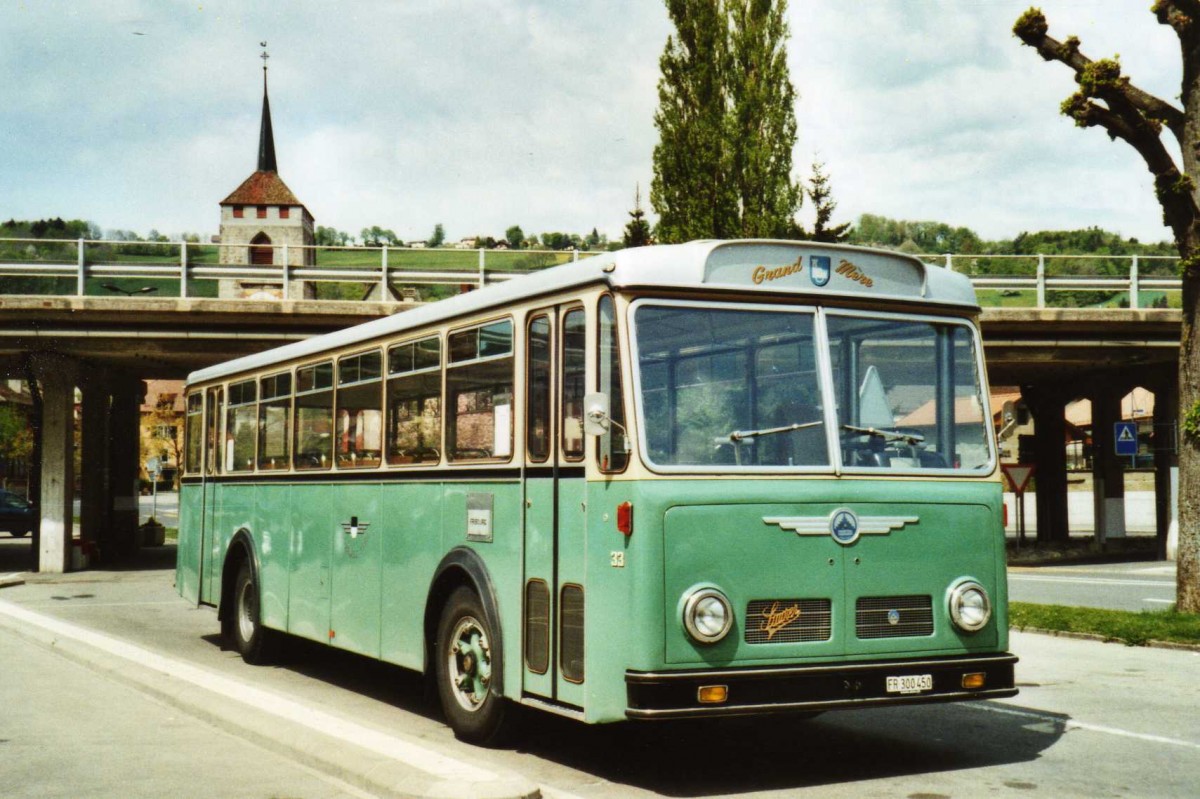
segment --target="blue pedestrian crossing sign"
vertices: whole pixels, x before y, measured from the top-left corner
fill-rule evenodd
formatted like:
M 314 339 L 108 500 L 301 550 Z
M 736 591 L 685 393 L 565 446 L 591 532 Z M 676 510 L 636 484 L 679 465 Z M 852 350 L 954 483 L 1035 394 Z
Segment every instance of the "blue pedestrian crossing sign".
M 1136 456 L 1138 451 L 1137 425 L 1133 422 L 1115 422 L 1114 427 L 1114 435 L 1115 455 L 1120 456 Z

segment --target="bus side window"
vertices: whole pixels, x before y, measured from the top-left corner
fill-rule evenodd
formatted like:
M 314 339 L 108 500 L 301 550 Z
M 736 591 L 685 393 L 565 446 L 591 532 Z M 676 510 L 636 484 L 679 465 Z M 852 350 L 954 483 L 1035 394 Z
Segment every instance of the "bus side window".
M 228 389 L 228 403 L 225 428 L 224 467 L 227 472 L 241 472 L 254 470 L 257 432 L 257 382 L 252 380 L 231 384 Z
M 598 309 L 598 390 L 608 395 L 610 405 L 609 414 L 614 424 L 610 425 L 608 431 L 598 438 L 597 449 L 598 464 L 602 471 L 619 472 L 625 470 L 629 458 L 623 395 L 623 386 L 614 303 L 611 295 L 605 295 L 600 298 Z
M 435 336 L 391 347 L 388 351 L 387 414 L 387 461 L 389 465 L 436 463 L 440 462 L 441 434 L 441 347 L 439 338 Z
M 289 465 L 289 444 L 291 397 L 291 373 L 283 373 L 261 379 L 258 430 L 258 468 L 264 470 L 288 469 Z
M 330 468 L 333 455 L 333 366 L 331 361 L 297 369 L 296 382 L 294 432 L 294 465 L 297 470 Z
M 221 388 L 208 389 L 207 396 L 207 418 L 205 466 L 205 474 L 214 475 L 219 474 L 221 469 L 220 446 L 220 421 L 223 411 L 223 393 Z
M 564 459 L 568 461 L 581 461 L 584 456 L 583 416 L 583 400 L 586 388 L 585 377 L 586 351 L 586 320 L 583 308 L 569 310 L 563 317 L 562 335 L 561 374 L 561 445 Z
M 381 462 L 382 444 L 382 386 L 381 353 L 377 350 L 340 359 L 338 363 L 338 385 L 336 394 L 337 422 L 335 433 L 337 461 L 339 468 L 377 467 Z
M 450 460 L 507 459 L 511 457 L 513 437 L 513 384 L 514 378 L 513 325 L 511 320 L 503 320 L 451 333 L 448 339 L 449 362 L 446 373 L 447 397 L 447 445 Z
M 544 462 L 549 457 L 551 418 L 551 361 L 550 326 L 548 314 L 539 314 L 530 321 L 527 342 L 527 381 L 526 394 L 527 416 L 526 422 L 527 436 L 526 446 L 529 460 L 533 462 Z
M 185 430 L 185 473 L 189 475 L 197 475 L 201 473 L 203 433 L 202 421 L 203 397 L 199 391 L 187 395 Z

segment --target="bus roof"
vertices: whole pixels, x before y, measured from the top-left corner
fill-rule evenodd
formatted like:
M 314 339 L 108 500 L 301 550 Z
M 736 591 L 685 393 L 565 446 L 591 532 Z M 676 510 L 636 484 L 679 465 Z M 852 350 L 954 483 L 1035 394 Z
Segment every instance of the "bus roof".
M 445 321 L 490 308 L 501 308 L 543 295 L 599 283 L 615 289 L 680 289 L 797 296 L 812 300 L 828 297 L 867 301 L 902 301 L 967 310 L 979 310 L 969 278 L 902 253 L 843 245 L 789 241 L 754 240 L 708 241 L 620 250 L 547 269 L 359 325 L 198 370 L 189 375 L 188 383 L 199 383 L 302 358 Z

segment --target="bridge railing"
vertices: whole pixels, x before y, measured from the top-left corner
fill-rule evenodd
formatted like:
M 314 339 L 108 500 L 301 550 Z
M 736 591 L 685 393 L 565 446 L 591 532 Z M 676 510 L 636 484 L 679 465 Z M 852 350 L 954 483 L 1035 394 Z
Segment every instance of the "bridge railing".
M 596 254 L 585 251 L 424 249 L 396 247 L 332 247 L 92 240 L 0 239 L 0 294 L 97 296 L 110 294 L 269 299 L 435 299 Z M 982 305 L 989 307 L 1179 307 L 1181 283 L 1178 274 L 1178 258 L 1167 256 L 949 254 L 920 254 L 926 262 L 969 275 Z
M 1040 308 L 1083 307 L 1180 308 L 1181 281 L 1178 274 L 1178 257 L 1137 255 L 1073 255 L 921 254 L 923 260 L 969 276 L 982 306 L 989 307 L 1027 307 Z
M 0 294 L 95 296 L 108 294 L 269 299 L 364 299 L 367 295 L 382 299 L 435 299 L 597 254 L 578 250 L 471 250 L 444 248 L 428 249 L 388 247 L 327 247 L 284 245 L 225 245 L 188 242 L 159 242 L 92 240 L 0 239 Z

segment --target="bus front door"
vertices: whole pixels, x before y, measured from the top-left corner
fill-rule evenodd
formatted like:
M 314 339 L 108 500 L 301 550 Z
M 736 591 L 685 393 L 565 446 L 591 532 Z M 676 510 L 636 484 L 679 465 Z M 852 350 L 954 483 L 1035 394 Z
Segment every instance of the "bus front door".
M 521 653 L 524 694 L 576 708 L 583 707 L 583 617 L 585 488 L 583 458 L 582 403 L 585 388 L 584 371 L 586 325 L 584 309 L 578 307 L 548 309 L 531 315 L 528 323 L 526 404 L 527 456 L 525 487 L 525 546 Z

